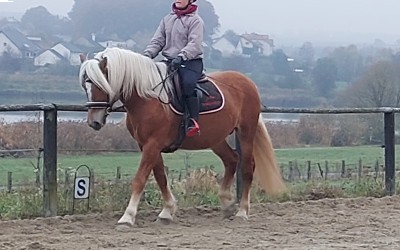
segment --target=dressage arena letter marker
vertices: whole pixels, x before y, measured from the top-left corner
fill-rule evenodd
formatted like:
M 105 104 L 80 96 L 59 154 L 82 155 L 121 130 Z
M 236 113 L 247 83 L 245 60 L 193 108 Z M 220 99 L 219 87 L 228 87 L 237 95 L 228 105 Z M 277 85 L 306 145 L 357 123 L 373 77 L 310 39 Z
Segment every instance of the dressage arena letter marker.
M 91 187 L 90 183 L 90 179 L 92 175 L 90 168 L 86 165 L 80 165 L 76 170 L 75 174 L 74 183 L 74 190 L 73 192 L 74 196 L 72 209 L 72 213 L 74 213 L 75 209 L 75 202 L 76 200 L 80 200 L 87 199 L 87 209 L 89 209 L 90 199 L 90 187 Z M 86 169 L 86 171 L 82 171 L 87 173 L 86 177 L 85 175 L 78 176 L 79 173 L 82 168 Z
M 87 199 L 89 196 L 89 191 L 90 187 L 89 182 L 90 184 L 90 178 L 88 177 L 79 177 L 75 179 L 75 185 L 74 190 L 75 190 L 74 194 L 74 198 L 77 199 Z

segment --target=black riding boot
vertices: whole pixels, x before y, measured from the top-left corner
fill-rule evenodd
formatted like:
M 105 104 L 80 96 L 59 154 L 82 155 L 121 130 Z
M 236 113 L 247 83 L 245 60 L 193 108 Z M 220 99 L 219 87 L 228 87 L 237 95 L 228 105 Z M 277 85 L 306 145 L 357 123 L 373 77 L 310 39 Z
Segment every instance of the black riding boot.
M 186 134 L 189 137 L 197 135 L 201 134 L 200 133 L 200 129 L 198 123 L 200 104 L 199 99 L 196 94 L 195 96 L 186 97 L 186 103 L 188 108 L 189 114 L 189 120 L 187 129 Z

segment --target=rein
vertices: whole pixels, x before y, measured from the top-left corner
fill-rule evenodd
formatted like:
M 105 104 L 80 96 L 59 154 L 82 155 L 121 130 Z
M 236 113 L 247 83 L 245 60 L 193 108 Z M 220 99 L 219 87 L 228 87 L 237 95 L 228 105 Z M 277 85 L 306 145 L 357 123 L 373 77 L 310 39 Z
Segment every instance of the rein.
M 168 74 L 168 69 L 165 78 L 162 75 L 162 73 L 160 69 L 157 64 L 155 64 L 161 79 L 161 82 L 160 82 L 153 87 L 152 90 L 155 91 L 155 90 L 158 86 L 162 85 L 162 86 L 159 92 L 158 97 L 159 102 L 163 103 L 164 104 L 170 104 L 171 102 L 171 95 L 167 87 L 167 80 L 177 72 L 177 69 L 174 70 L 169 73 Z M 160 97 L 161 94 L 163 90 L 167 93 L 168 99 L 168 101 L 167 102 L 163 102 Z
M 168 69 L 164 78 L 163 75 L 157 63 L 155 63 L 155 65 L 160 76 L 161 80 L 161 81 L 152 88 L 153 91 L 162 84 L 160 91 L 159 89 L 158 98 L 159 102 L 163 104 L 170 104 L 172 99 L 170 91 L 168 89 L 167 84 L 167 80 L 171 78 L 177 71 L 178 69 L 173 70 L 168 73 Z M 102 109 L 106 108 L 106 116 L 107 116 L 112 112 L 119 109 L 125 105 L 123 105 L 113 108 L 113 105 L 115 102 L 112 104 L 109 102 L 86 102 L 86 103 L 85 107 L 93 109 Z M 163 90 L 167 94 L 168 98 L 167 102 L 164 102 L 160 97 Z M 94 84 L 90 78 L 89 79 L 88 83 Z M 95 60 L 100 61 L 98 58 L 92 58 Z M 167 61 L 164 62 L 167 63 Z

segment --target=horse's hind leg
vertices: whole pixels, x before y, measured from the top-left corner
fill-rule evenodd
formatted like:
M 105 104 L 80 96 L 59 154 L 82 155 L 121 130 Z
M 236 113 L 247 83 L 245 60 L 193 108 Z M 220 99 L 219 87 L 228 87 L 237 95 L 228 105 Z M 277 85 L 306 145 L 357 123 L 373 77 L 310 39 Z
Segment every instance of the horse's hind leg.
M 167 179 L 163 162 L 162 158 L 160 158 L 160 160 L 157 164 L 153 169 L 154 176 L 159 187 L 161 191 L 164 202 L 163 210 L 161 212 L 158 216 L 162 223 L 168 223 L 172 221 L 175 213 L 177 209 L 176 202 L 175 198 L 170 189 L 170 187 Z
M 231 210 L 233 202 L 234 203 L 232 194 L 230 189 L 233 182 L 234 177 L 239 159 L 238 155 L 228 144 L 225 140 L 224 141 L 216 145 L 211 148 L 214 153 L 219 156 L 223 163 L 225 168 L 224 175 L 218 194 L 222 207 L 223 213 L 224 211 L 225 216 L 229 216 L 233 214 L 234 211 Z
M 255 167 L 255 163 L 253 155 L 253 143 L 255 132 L 255 125 L 254 128 L 244 127 L 239 128 L 238 132 L 238 136 L 240 143 L 240 147 L 241 153 L 240 151 L 242 162 L 242 172 L 243 184 L 242 197 L 239 206 L 239 210 L 236 216 L 241 217 L 247 220 L 249 212 L 250 204 L 250 194 L 254 171 Z

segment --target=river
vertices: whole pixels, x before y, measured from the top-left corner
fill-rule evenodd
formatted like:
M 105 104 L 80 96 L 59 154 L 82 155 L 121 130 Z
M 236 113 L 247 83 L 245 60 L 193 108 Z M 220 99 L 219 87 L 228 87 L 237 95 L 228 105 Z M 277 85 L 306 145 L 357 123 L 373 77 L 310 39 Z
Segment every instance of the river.
M 8 123 L 12 123 L 24 121 L 38 121 L 38 120 L 42 121 L 43 117 L 43 112 L 39 111 L 34 112 L 0 112 L 0 122 Z M 264 121 L 269 122 L 280 122 L 289 123 L 298 122 L 298 115 L 288 114 L 269 114 L 263 113 Z M 86 122 L 86 112 L 68 112 L 64 111 L 62 112 L 58 112 L 58 121 L 79 121 Z M 111 115 L 107 118 L 107 122 L 118 123 L 122 118 L 124 113 L 111 113 Z
M 0 122 L 7 123 L 14 123 L 24 121 L 43 121 L 43 112 L 39 111 L 34 112 L 0 112 Z M 58 112 L 57 117 L 58 115 L 58 121 L 79 121 L 86 122 L 86 112 L 68 112 L 64 111 L 62 112 Z M 107 118 L 107 122 L 118 122 L 122 119 L 123 115 L 122 113 L 113 113 Z

